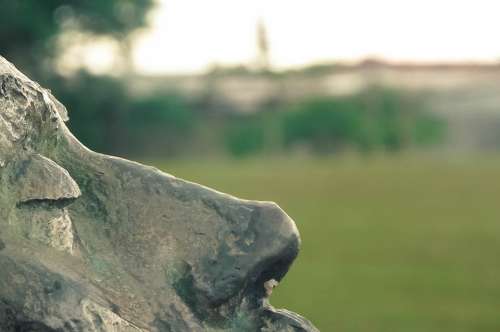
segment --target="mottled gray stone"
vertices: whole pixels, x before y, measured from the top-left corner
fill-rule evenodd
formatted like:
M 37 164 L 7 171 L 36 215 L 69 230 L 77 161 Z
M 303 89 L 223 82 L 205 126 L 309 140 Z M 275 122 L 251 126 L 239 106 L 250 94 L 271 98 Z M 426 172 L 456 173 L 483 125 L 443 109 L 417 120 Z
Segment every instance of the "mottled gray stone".
M 18 197 L 17 199 L 19 203 L 25 203 L 34 200 L 55 200 L 74 199 L 82 195 L 78 186 L 66 170 L 58 165 L 53 161 L 38 154 L 34 154 L 29 156 L 26 160 L 22 160 L 15 165 L 14 174 L 12 181 L 18 190 Z
M 294 222 L 274 203 L 242 200 L 175 177 L 148 166 L 90 151 L 74 138 L 63 122 L 68 119 L 66 109 L 49 92 L 27 78 L 0 56 L 0 332 L 29 331 L 149 332 L 184 331 L 317 331 L 312 325 L 300 316 L 285 310 L 275 310 L 267 301 L 273 290 L 284 276 L 298 253 L 300 241 Z

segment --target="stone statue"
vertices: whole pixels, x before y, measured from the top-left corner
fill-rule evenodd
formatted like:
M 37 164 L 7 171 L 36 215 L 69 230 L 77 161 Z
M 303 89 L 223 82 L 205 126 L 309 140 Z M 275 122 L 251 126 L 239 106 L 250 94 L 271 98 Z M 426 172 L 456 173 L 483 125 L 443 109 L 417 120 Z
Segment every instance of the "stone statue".
M 272 289 L 283 277 L 298 253 L 300 241 L 294 222 L 274 203 L 241 200 L 134 162 L 93 152 L 81 144 L 70 132 L 64 123 L 68 118 L 65 107 L 48 91 L 26 77 L 0 56 L 0 332 L 35 331 L 149 332 L 186 331 L 317 331 L 307 320 L 292 312 L 274 309 L 267 301 Z

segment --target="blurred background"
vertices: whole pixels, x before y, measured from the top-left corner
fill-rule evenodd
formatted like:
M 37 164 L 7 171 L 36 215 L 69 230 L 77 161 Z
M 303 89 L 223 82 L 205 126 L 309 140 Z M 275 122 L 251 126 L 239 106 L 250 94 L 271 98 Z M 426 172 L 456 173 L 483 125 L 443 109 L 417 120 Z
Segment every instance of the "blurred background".
M 272 296 L 271 303 L 304 314 L 323 331 L 500 331 L 500 208 L 500 43 L 495 42 L 500 26 L 499 5 L 492 1 L 422 1 L 218 0 L 96 0 L 76 1 L 0 0 L 0 54 L 54 93 L 68 108 L 70 116 L 69 127 L 83 143 L 95 150 L 151 164 L 173 174 L 244 198 L 275 201 L 295 219 L 303 237 L 303 249 L 293 268 Z

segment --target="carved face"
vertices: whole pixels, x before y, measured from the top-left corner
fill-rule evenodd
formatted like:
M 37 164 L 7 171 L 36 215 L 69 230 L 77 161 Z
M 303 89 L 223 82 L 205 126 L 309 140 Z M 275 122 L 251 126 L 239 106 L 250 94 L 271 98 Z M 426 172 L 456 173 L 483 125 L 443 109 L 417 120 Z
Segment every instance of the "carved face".
M 284 310 L 275 310 L 266 302 L 271 290 L 287 271 L 299 251 L 299 235 L 293 222 L 276 204 L 269 202 L 245 201 L 175 177 L 148 166 L 92 152 L 76 140 L 65 126 L 66 110 L 50 93 L 28 79 L 0 56 L 0 265 L 0 331 L 18 328 L 73 331 L 314 331 L 313 327 L 299 316 Z

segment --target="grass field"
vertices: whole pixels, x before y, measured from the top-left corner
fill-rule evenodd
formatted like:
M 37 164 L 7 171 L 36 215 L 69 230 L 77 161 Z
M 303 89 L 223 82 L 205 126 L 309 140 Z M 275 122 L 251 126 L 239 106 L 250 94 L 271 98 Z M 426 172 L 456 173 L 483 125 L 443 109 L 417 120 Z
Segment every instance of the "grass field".
M 152 162 L 156 166 L 175 175 L 245 198 L 276 201 L 295 220 L 302 234 L 303 245 L 300 257 L 273 295 L 271 302 L 278 307 L 284 307 L 300 313 L 312 320 L 321 331 L 366 331 L 373 332 L 410 331 L 421 332 L 500 331 L 500 159 L 490 157 L 462 159 L 403 157 L 381 157 L 366 159 L 355 158 L 337 159 L 267 159 L 244 161 L 201 161 Z

